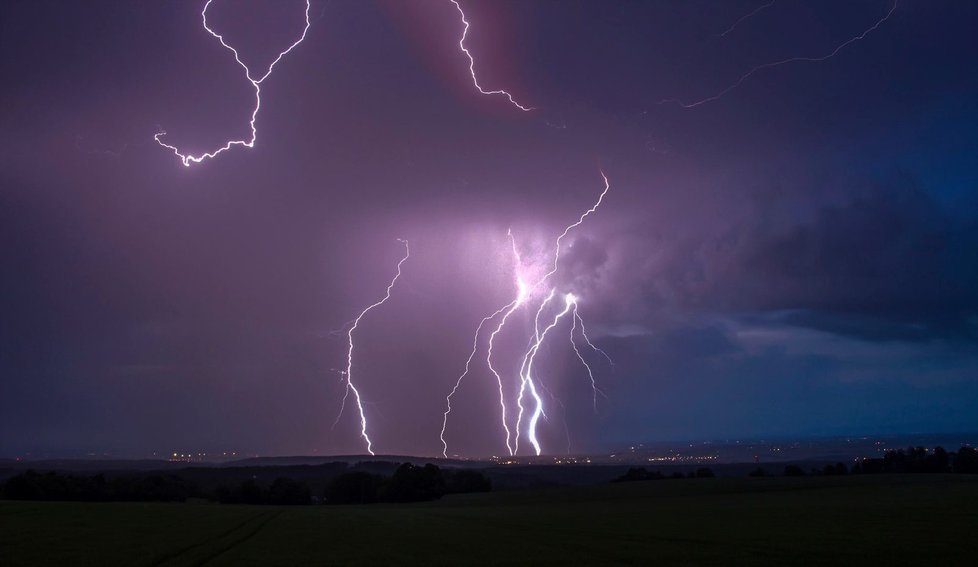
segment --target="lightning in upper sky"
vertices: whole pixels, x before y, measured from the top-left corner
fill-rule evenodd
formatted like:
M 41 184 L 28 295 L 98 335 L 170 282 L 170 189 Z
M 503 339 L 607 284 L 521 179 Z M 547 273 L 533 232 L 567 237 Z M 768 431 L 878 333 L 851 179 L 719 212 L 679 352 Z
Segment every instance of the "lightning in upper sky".
M 245 76 L 254 89 L 255 99 L 249 122 L 250 136 L 244 139 L 229 139 L 220 147 L 214 150 L 196 155 L 182 151 L 178 146 L 163 141 L 168 131 L 161 129 L 154 135 L 154 139 L 160 146 L 173 152 L 186 167 L 208 160 L 236 146 L 253 148 L 257 137 L 256 119 L 261 108 L 261 84 L 271 75 L 275 65 L 305 39 L 310 25 L 310 0 L 306 0 L 304 15 L 305 24 L 300 37 L 286 49 L 280 53 L 269 66 L 264 74 L 257 78 L 253 74 L 251 68 L 241 60 L 239 52 L 232 46 L 226 42 L 224 37 L 209 26 L 206 13 L 214 0 L 206 0 L 201 15 L 203 28 L 233 54 L 236 62 L 244 69 Z M 487 90 L 480 85 L 475 69 L 475 59 L 465 44 L 470 26 L 469 22 L 458 0 L 449 0 L 456 7 L 464 28 L 458 43 L 459 48 L 469 60 L 469 71 L 474 86 L 483 95 L 502 95 L 515 107 L 524 112 L 533 110 L 533 108 L 521 104 L 505 89 Z
M 345 409 L 346 401 L 352 391 L 359 414 L 361 435 L 366 443 L 367 450 L 370 455 L 374 455 L 372 448 L 372 441 L 367 432 L 367 421 L 359 391 L 354 384 L 352 377 L 354 342 L 353 335 L 365 315 L 373 309 L 385 303 L 391 296 L 392 289 L 402 274 L 402 266 L 410 256 L 410 248 L 407 240 L 398 239 L 404 246 L 404 255 L 396 266 L 396 273 L 387 286 L 385 296 L 381 299 L 362 310 L 353 322 L 347 332 L 348 344 L 346 369 L 342 373 L 345 378 L 345 391 L 339 412 L 334 422 L 333 427 L 338 423 Z
M 563 294 L 564 306 L 541 331 L 540 318 L 549 310 L 558 290 L 548 282 L 558 271 L 563 239 L 599 208 L 610 187 L 607 176 L 601 171 L 604 187 L 595 204 L 580 215 L 576 221 L 566 227 L 555 240 L 552 263 L 548 261 L 547 272 L 528 283 L 526 276 L 527 271 L 511 230 L 507 232 L 511 247 L 514 265 L 516 298 L 480 320 L 476 329 L 471 350 L 462 373 L 456 380 L 453 388 L 446 398 L 446 404 L 440 436 L 444 456 L 448 456 L 448 444 L 445 436 L 453 397 L 458 391 L 463 380 L 471 372 L 471 364 L 479 349 L 479 339 L 487 322 L 497 321 L 487 340 L 485 361 L 498 386 L 502 429 L 507 450 L 510 455 L 518 453 L 525 409 L 524 398 L 532 399 L 533 407 L 525 431 L 535 453 L 541 454 L 542 448 L 537 435 L 537 426 L 541 417 L 546 417 L 538 387 L 544 387 L 535 371 L 536 357 L 549 334 L 561 321 L 569 316 L 571 320 L 569 336 L 574 352 L 587 371 L 593 392 L 595 409 L 598 395 L 604 395 L 598 387 L 592 370 L 575 342 L 576 329 L 589 347 L 607 357 L 606 353 L 594 345 L 587 336 L 578 309 L 578 296 L 569 292 Z M 495 340 L 504 330 L 511 317 L 520 309 L 534 303 L 540 297 L 533 316 L 533 330 L 525 349 L 517 360 L 522 360 L 518 371 L 515 424 L 510 428 L 503 377 L 499 369 L 493 364 Z M 546 294 L 538 293 L 546 287 Z
M 776 0 L 772 0 L 758 7 L 749 13 L 743 16 L 733 23 L 730 27 L 720 34 L 719 34 L 721 38 L 732 32 L 741 23 L 774 4 Z
M 660 100 L 658 104 L 674 103 L 685 109 L 690 109 L 717 100 L 738 87 L 749 78 L 760 71 L 787 64 L 798 62 L 821 62 L 833 57 L 845 48 L 853 43 L 863 39 L 889 19 L 897 7 L 899 0 L 895 0 L 887 12 L 871 26 L 858 35 L 852 37 L 840 44 L 827 54 L 815 57 L 793 57 L 777 61 L 757 65 L 742 75 L 734 82 L 713 95 L 696 101 L 686 102 L 677 98 Z
M 524 112 L 534 110 L 534 108 L 525 106 L 516 101 L 510 93 L 502 89 L 494 90 L 485 90 L 479 83 L 475 70 L 475 61 L 473 56 L 465 45 L 466 38 L 469 30 L 470 24 L 458 0 L 450 0 L 455 6 L 459 14 L 464 27 L 461 37 L 458 43 L 460 50 L 465 54 L 469 61 L 469 71 L 474 85 L 479 92 L 485 95 L 501 95 L 507 98 L 512 105 Z
M 223 36 L 209 27 L 207 19 L 207 11 L 214 0 L 207 0 L 201 12 L 201 16 L 204 29 L 219 41 L 224 47 L 232 52 L 237 63 L 244 69 L 246 78 L 254 88 L 255 96 L 255 102 L 249 122 L 250 136 L 246 139 L 230 139 L 222 146 L 215 150 L 197 155 L 182 152 L 177 146 L 165 143 L 162 138 L 168 133 L 164 130 L 156 133 L 154 138 L 159 145 L 170 150 L 180 159 L 184 166 L 188 167 L 192 164 L 197 164 L 207 159 L 213 158 L 221 153 L 230 149 L 235 146 L 253 147 L 257 137 L 256 121 L 261 105 L 261 83 L 270 76 L 275 65 L 287 54 L 304 40 L 310 25 L 310 0 L 306 0 L 305 15 L 305 24 L 300 37 L 286 49 L 278 54 L 274 61 L 270 64 L 266 72 L 257 79 L 253 77 L 251 69 L 241 59 L 237 50 L 226 42 Z

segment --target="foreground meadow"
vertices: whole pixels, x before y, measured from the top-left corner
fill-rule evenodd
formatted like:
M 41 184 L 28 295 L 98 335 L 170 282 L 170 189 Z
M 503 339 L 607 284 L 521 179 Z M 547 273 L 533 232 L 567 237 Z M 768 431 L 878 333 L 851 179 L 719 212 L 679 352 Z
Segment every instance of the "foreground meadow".
M 966 475 L 889 476 L 664 480 L 581 487 L 457 496 L 426 504 L 350 506 L 236 506 L 209 504 L 73 503 L 0 501 L 0 565 L 190 565 L 409 564 L 423 565 L 565 563 L 725 565 L 928 564 L 971 564 L 978 555 L 978 479 Z

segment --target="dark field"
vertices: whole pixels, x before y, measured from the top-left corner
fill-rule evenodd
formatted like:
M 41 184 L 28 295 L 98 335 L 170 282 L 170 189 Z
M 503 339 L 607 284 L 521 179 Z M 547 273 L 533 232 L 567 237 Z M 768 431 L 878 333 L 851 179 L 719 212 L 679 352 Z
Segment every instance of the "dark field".
M 872 565 L 978 565 L 978 478 L 968 475 L 890 476 L 666 480 L 447 497 L 434 503 L 360 506 L 233 506 L 209 504 L 75 503 L 0 501 L 0 565 L 229 565 L 370 564 L 575 563 L 732 565 L 816 565 L 849 564 Z

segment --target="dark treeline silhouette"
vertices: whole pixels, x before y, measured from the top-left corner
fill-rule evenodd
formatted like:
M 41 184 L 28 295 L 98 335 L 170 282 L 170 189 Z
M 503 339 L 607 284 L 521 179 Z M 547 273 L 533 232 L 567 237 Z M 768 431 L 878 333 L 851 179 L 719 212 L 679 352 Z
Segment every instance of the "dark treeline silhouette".
M 937 447 L 930 451 L 922 447 L 911 447 L 906 450 L 902 449 L 886 451 L 882 458 L 867 458 L 856 461 L 851 468 L 843 463 L 828 464 L 821 468 L 812 468 L 808 473 L 798 464 L 786 464 L 780 475 L 787 477 L 818 476 L 838 476 L 852 474 L 894 474 L 941 473 L 978 474 L 978 451 L 971 447 L 962 447 L 956 452 L 949 452 L 941 447 Z M 643 467 L 632 467 L 623 475 L 611 482 L 623 482 L 653 480 L 671 478 L 703 478 L 714 476 L 710 468 L 701 468 L 686 474 L 675 472 L 667 476 L 659 471 L 649 471 Z M 748 473 L 748 477 L 759 477 L 772 476 L 761 466 Z
M 87 476 L 64 475 L 54 472 L 40 473 L 30 470 L 7 480 L 2 492 L 6 499 L 27 500 L 96 501 L 160 501 L 164 502 L 183 501 L 199 493 L 195 485 L 176 476 L 164 475 L 118 476 L 108 479 L 102 474 Z
M 902 449 L 887 451 L 882 458 L 864 459 L 856 462 L 852 469 L 852 474 L 866 474 L 947 473 L 978 474 L 978 451 L 971 447 L 962 447 L 956 452 L 948 452 L 941 447 L 936 447 L 932 452 L 922 447 L 910 447 L 906 450 Z
M 625 482 L 666 479 L 697 478 L 714 478 L 716 474 L 709 468 L 703 467 L 684 475 L 682 472 L 674 472 L 667 476 L 663 475 L 660 471 L 649 471 L 643 467 L 631 467 L 625 474 L 613 480 L 612 482 Z
M 809 474 L 817 476 L 836 476 L 850 474 L 901 474 L 938 473 L 978 474 L 978 451 L 970 447 L 962 447 L 956 452 L 949 452 L 941 447 L 937 447 L 930 451 L 923 447 L 911 447 L 907 449 L 887 450 L 882 458 L 865 458 L 856 461 L 850 469 L 844 463 L 829 464 L 820 469 L 812 469 Z M 791 477 L 806 476 L 805 472 L 799 465 L 789 464 L 784 467 L 783 476 Z M 754 477 L 766 476 L 766 471 L 759 467 L 748 475 Z
M 250 478 L 234 483 L 223 483 L 202 488 L 200 484 L 177 475 L 122 473 L 107 477 L 104 473 L 91 476 L 65 474 L 54 472 L 39 473 L 32 470 L 10 477 L 0 490 L 4 498 L 14 500 L 89 501 L 99 502 L 131 501 L 181 502 L 194 498 L 227 504 L 278 505 L 301 505 L 322 502 L 330 504 L 385 502 L 411 502 L 437 499 L 448 493 L 485 492 L 491 490 L 491 482 L 481 472 L 463 469 L 442 469 L 432 464 L 417 466 L 407 463 L 399 465 L 389 477 L 369 470 L 386 470 L 381 465 L 357 463 L 352 471 L 333 476 L 327 483 L 322 499 L 315 497 L 307 482 L 286 477 L 279 477 L 270 482 Z

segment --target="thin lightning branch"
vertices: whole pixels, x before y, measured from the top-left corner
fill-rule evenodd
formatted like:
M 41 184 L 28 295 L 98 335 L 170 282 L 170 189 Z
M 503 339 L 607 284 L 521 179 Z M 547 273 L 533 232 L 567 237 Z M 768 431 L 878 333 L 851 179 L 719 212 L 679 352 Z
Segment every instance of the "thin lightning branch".
M 390 298 L 392 289 L 402 274 L 402 265 L 411 256 L 408 240 L 398 239 L 404 245 L 405 254 L 396 266 L 396 274 L 387 286 L 385 296 L 380 300 L 370 305 L 363 310 L 354 321 L 347 333 L 348 342 L 347 365 L 344 374 L 346 378 L 346 388 L 339 413 L 333 425 L 334 429 L 344 411 L 347 398 L 352 390 L 359 414 L 361 434 L 367 445 L 367 450 L 370 455 L 374 455 L 372 448 L 372 442 L 367 432 L 367 423 L 361 398 L 359 391 L 354 384 L 352 378 L 353 354 L 354 346 L 353 335 L 363 317 L 371 310 L 383 304 Z
M 498 386 L 502 424 L 506 437 L 506 445 L 511 457 L 515 453 L 515 449 L 511 444 L 511 438 L 512 434 L 507 423 L 507 411 L 505 401 L 505 395 L 503 389 L 502 379 L 498 371 L 493 367 L 492 363 L 493 349 L 495 337 L 499 334 L 510 316 L 517 310 L 520 305 L 519 298 L 510 304 L 508 309 L 503 316 L 499 324 L 489 336 L 486 360 L 488 367 L 496 379 Z M 518 445 L 518 430 L 517 432 L 517 447 Z
M 452 412 L 451 399 L 459 388 L 463 379 L 470 372 L 470 365 L 478 349 L 478 340 L 482 329 L 485 324 L 507 309 L 511 307 L 512 303 L 501 308 L 492 314 L 487 316 L 482 319 L 477 327 L 473 340 L 473 346 L 469 356 L 466 361 L 463 373 L 459 376 L 452 390 L 446 398 L 446 402 L 447 408 L 443 415 L 443 424 L 440 435 L 440 438 L 443 445 L 443 456 L 447 458 L 448 445 L 445 439 L 445 433 L 447 426 L 448 415 Z
M 510 93 L 504 90 L 486 90 L 479 84 L 475 70 L 475 62 L 474 58 L 465 45 L 465 42 L 470 25 L 462 8 L 457 0 L 450 0 L 455 6 L 460 16 L 464 26 L 462 35 L 458 43 L 460 50 L 465 54 L 469 61 L 469 69 L 473 84 L 479 92 L 485 95 L 502 95 L 506 97 L 511 104 L 522 111 L 527 112 L 535 109 L 522 105 L 516 101 Z
M 576 355 L 587 371 L 591 384 L 593 396 L 593 409 L 597 414 L 597 397 L 599 393 L 606 398 L 608 397 L 598 387 L 591 368 L 580 352 L 574 339 L 574 333 L 577 328 L 577 324 L 580 319 L 576 300 L 573 305 L 573 313 L 572 326 L 570 332 L 570 342 Z
M 750 77 L 759 71 L 795 62 L 821 62 L 833 57 L 850 44 L 861 40 L 888 20 L 897 7 L 899 0 L 895 0 L 888 12 L 871 26 L 860 34 L 847 40 L 826 55 L 815 57 L 794 57 L 759 65 L 751 69 L 740 77 L 732 84 L 712 96 L 693 102 L 684 102 L 677 98 L 660 100 L 658 104 L 674 103 L 685 109 L 690 109 L 717 100 L 738 87 Z
M 560 236 L 556 239 L 555 248 L 554 259 L 551 271 L 544 275 L 544 276 L 537 285 L 540 285 L 557 272 L 562 239 L 565 238 L 570 231 L 583 223 L 586 217 L 595 212 L 600 206 L 610 187 L 608 179 L 604 172 L 600 171 L 605 186 L 594 205 L 582 214 L 576 222 L 566 227 Z
M 758 13 L 774 4 L 776 0 L 771 0 L 771 1 L 758 7 L 754 10 L 740 18 L 730 26 L 727 30 L 720 34 L 720 37 L 723 37 L 730 33 L 740 24 L 744 21 L 750 18 Z
M 593 350 L 603 355 L 610 365 L 614 366 L 615 364 L 612 358 L 603 350 L 594 345 L 589 338 L 586 332 L 583 319 L 577 313 L 576 307 L 575 310 L 575 317 L 579 326 L 581 335 L 584 339 L 587 345 Z
M 207 152 L 196 156 L 182 153 L 177 146 L 167 144 L 161 138 L 167 134 L 163 129 L 154 136 L 155 141 L 161 146 L 170 150 L 180 159 L 184 166 L 188 167 L 192 164 L 198 164 L 236 146 L 253 147 L 257 136 L 256 121 L 261 105 L 261 83 L 270 76 L 275 65 L 287 54 L 304 40 L 310 25 L 310 0 L 306 0 L 305 15 L 305 25 L 300 38 L 279 54 L 269 66 L 265 74 L 257 79 L 253 78 L 251 70 L 241 59 L 237 50 L 226 42 L 223 36 L 209 27 L 207 20 L 207 11 L 213 0 L 207 0 L 202 10 L 201 15 L 204 29 L 214 37 L 220 41 L 221 45 L 232 52 L 237 63 L 244 69 L 246 78 L 253 86 L 255 93 L 255 105 L 249 123 L 251 133 L 249 139 L 235 140 L 228 140 L 225 145 L 211 152 Z
M 539 323 L 540 317 L 544 309 L 548 305 L 555 295 L 556 290 L 554 287 L 550 292 L 543 302 L 542 301 L 534 319 L 534 336 L 535 340 L 539 341 L 540 339 Z
M 440 436 L 443 447 L 443 456 L 447 457 L 447 444 L 445 437 L 448 415 L 452 410 L 451 399 L 460 387 L 462 381 L 469 371 L 471 362 L 478 350 L 478 339 L 484 324 L 506 311 L 501 322 L 490 336 L 488 346 L 487 363 L 497 380 L 499 389 L 502 423 L 506 436 L 506 444 L 510 454 L 513 454 L 510 444 L 510 431 L 507 424 L 505 398 L 503 390 L 501 377 L 492 366 L 491 361 L 494 338 L 501 330 L 507 319 L 519 306 L 525 299 L 527 290 L 521 279 L 517 279 L 517 298 L 485 317 L 480 321 L 473 339 L 473 347 L 465 364 L 464 371 L 457 379 L 454 387 L 446 398 L 446 410 L 443 415 L 443 424 Z M 507 236 L 510 241 L 514 262 L 514 266 L 519 267 L 522 260 L 516 245 L 511 229 L 507 231 Z

